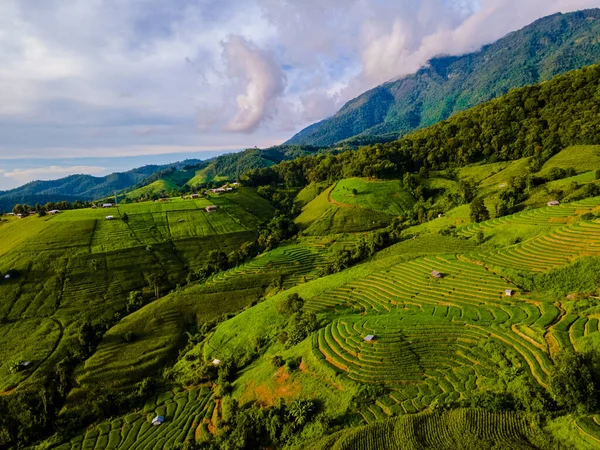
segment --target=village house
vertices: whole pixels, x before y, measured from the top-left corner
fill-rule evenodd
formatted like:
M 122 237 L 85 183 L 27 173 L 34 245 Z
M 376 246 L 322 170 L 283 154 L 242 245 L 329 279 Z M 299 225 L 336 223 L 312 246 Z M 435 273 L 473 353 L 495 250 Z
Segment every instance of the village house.
M 195 194 L 191 194 L 190 196 L 192 199 L 196 199 L 200 197 L 200 194 L 194 193 Z
M 546 204 L 549 206 L 556 206 L 560 205 L 560 202 L 555 200 L 551 201 Z
M 158 415 L 152 420 L 152 425 L 156 426 L 160 426 L 164 421 L 164 416 Z
M 105 203 L 101 206 L 104 208 L 109 208 L 113 207 L 113 204 L 111 203 Z
M 206 207 L 205 206 L 205 211 L 210 213 L 211 212 L 216 212 L 217 210 L 217 206 L 213 205 L 211 205 Z

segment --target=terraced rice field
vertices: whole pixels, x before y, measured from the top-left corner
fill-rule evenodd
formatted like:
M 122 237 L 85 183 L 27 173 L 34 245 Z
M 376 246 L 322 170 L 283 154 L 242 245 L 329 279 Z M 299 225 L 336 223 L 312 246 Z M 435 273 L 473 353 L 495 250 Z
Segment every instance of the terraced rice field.
M 197 390 L 170 392 L 160 394 L 146 404 L 143 410 L 94 426 L 83 435 L 79 436 L 71 441 L 57 447 L 58 450 L 91 450 L 144 449 L 148 450 L 170 448 L 176 445 L 197 440 L 201 441 L 208 431 L 208 426 L 211 422 L 215 404 L 212 398 L 212 392 L 207 389 L 195 389 Z M 151 420 L 158 415 L 162 415 L 166 419 L 161 426 L 153 426 Z
M 588 416 L 579 418 L 575 421 L 575 426 L 584 441 L 591 445 L 593 448 L 600 447 L 600 415 L 596 415 L 592 416 Z
M 370 422 L 389 415 L 412 413 L 423 410 L 435 400 L 443 402 L 465 399 L 486 379 L 492 383 L 500 367 L 495 361 L 494 352 L 500 352 L 510 358 L 515 366 L 530 372 L 543 385 L 552 362 L 541 349 L 515 334 L 496 326 L 475 326 L 448 318 L 417 314 L 413 315 L 388 314 L 359 319 L 350 317 L 337 320 L 320 331 L 315 339 L 316 355 L 346 374 L 352 379 L 362 383 L 386 383 L 392 391 L 389 397 L 378 398 L 377 403 L 360 412 L 366 421 Z M 367 343 L 362 339 L 369 334 L 374 335 L 376 340 Z
M 378 450 L 382 449 L 397 450 L 410 450 L 433 449 L 439 450 L 478 449 L 532 450 L 536 448 L 532 443 L 532 429 L 525 416 L 514 413 L 493 413 L 480 410 L 456 410 L 450 412 L 412 415 L 341 432 L 333 435 L 306 448 L 313 450 Z
M 315 278 L 319 269 L 325 265 L 326 259 L 325 255 L 321 247 L 316 246 L 294 245 L 285 245 L 259 256 L 247 263 L 240 266 L 218 274 L 212 278 L 209 282 L 214 283 L 229 279 L 233 277 L 252 275 L 257 275 L 263 273 L 280 273 L 283 278 L 283 284 L 284 288 L 288 288 Z
M 366 179 L 356 178 L 351 178 L 339 181 L 331 192 L 330 197 L 333 202 L 351 207 L 363 208 L 367 210 L 377 211 L 393 215 L 401 215 L 411 210 L 416 202 L 413 196 L 403 188 L 398 180 L 388 181 L 374 181 Z M 357 192 L 355 195 L 353 189 Z
M 552 365 L 551 356 L 559 348 L 576 348 L 581 337 L 598 331 L 598 320 L 565 314 L 560 305 L 537 301 L 479 265 L 448 256 L 437 256 L 417 259 L 368 276 L 308 300 L 305 308 L 316 313 L 337 314 L 334 320 L 313 337 L 314 354 L 325 363 L 354 380 L 363 383 L 386 383 L 392 392 L 360 412 L 368 423 L 393 415 L 418 412 L 424 409 L 435 400 L 445 402 L 468 398 L 475 387 L 493 380 L 498 367 L 496 354 L 500 353 L 531 375 L 533 380 L 545 388 Z M 431 271 L 441 272 L 442 278 L 432 278 Z M 376 337 L 371 343 L 363 340 L 368 334 Z M 505 290 L 512 290 L 512 296 L 507 296 Z M 358 314 L 348 315 L 353 308 Z
M 130 291 L 149 291 L 151 275 L 158 275 L 164 282 L 163 292 L 184 282 L 188 273 L 204 264 L 207 253 L 216 248 L 227 252 L 256 237 L 256 226 L 273 211 L 270 204 L 250 190 L 230 196 L 237 202 L 230 201 L 229 196 L 194 200 L 172 199 L 167 202 L 149 202 L 121 205 L 107 209 L 97 208 L 64 211 L 54 216 L 2 219 L 0 230 L 0 275 L 13 268 L 20 274 L 13 279 L 0 279 L 0 336 L 13 336 L 15 330 L 32 339 L 22 339 L 18 345 L 0 345 L 0 372 L 4 381 L 0 386 L 2 392 L 25 381 L 34 385 L 57 361 L 69 339 L 76 336 L 78 326 L 84 321 L 114 320 L 117 314 L 123 315 Z M 32 361 L 32 368 L 22 374 L 9 374 L 9 364 L 16 358 Z M 250 207 L 244 209 L 244 198 L 249 198 L 263 219 L 253 216 Z M 203 208 L 217 203 L 219 211 L 207 215 Z M 108 215 L 114 216 L 114 220 L 105 220 Z M 43 330 L 45 335 L 40 337 L 38 330 Z M 129 220 L 121 220 L 125 213 Z
M 500 217 L 479 223 L 472 223 L 458 230 L 459 234 L 468 237 L 472 237 L 480 231 L 485 232 L 504 225 L 516 226 L 521 225 L 533 225 L 539 227 L 542 231 L 546 228 L 560 226 L 565 224 L 569 218 L 586 213 L 598 208 L 600 205 L 600 197 L 595 197 L 572 203 L 562 204 L 558 206 L 541 208 L 523 211 L 512 215 Z
M 529 240 L 523 243 L 487 254 L 478 254 L 473 256 L 490 265 L 496 265 L 521 270 L 536 272 L 544 272 L 548 270 L 566 265 L 583 256 L 600 256 L 600 221 L 587 221 L 559 228 Z

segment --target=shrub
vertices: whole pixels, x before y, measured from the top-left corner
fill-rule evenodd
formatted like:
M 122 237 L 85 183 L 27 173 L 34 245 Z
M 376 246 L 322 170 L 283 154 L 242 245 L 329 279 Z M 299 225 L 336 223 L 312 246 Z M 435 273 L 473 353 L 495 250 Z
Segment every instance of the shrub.
M 304 305 L 304 300 L 296 293 L 289 295 L 285 298 L 280 301 L 277 305 L 277 309 L 280 313 L 285 315 L 289 315 L 300 312 Z
M 279 368 L 283 366 L 284 362 L 284 361 L 283 357 L 279 355 L 276 355 L 271 358 L 271 362 L 272 364 L 275 368 Z
M 483 199 L 479 197 L 472 201 L 470 208 L 470 217 L 472 222 L 478 223 L 489 219 L 490 217 L 489 212 L 485 206 Z
M 560 407 L 564 408 L 569 411 L 584 414 L 593 410 L 597 405 L 597 401 L 598 389 L 592 375 L 589 365 L 589 361 L 583 355 L 568 351 L 563 351 L 557 355 L 554 368 L 549 378 L 549 389 L 554 399 Z

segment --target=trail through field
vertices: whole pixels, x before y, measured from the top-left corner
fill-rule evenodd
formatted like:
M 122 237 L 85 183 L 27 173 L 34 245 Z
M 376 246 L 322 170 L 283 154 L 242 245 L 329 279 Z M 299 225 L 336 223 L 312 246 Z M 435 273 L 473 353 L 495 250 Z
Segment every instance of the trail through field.
M 332 194 L 336 187 L 337 187 L 338 183 L 335 183 L 329 190 L 328 195 L 328 199 L 329 203 L 342 207 L 349 208 L 356 208 L 368 210 L 365 208 L 363 208 L 357 205 L 355 205 L 339 202 L 332 198 Z

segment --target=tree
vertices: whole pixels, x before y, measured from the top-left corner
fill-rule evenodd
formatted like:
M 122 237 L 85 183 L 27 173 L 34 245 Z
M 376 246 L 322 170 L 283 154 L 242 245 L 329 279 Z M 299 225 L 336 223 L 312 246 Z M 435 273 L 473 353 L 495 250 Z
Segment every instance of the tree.
M 352 189 L 352 193 L 354 196 L 358 195 L 358 192 L 356 188 L 354 188 Z
M 16 204 L 13 208 L 13 210 L 12 210 L 15 215 L 22 214 L 24 214 L 25 210 L 25 206 L 20 204 Z
M 123 215 L 121 217 L 122 221 L 126 222 L 128 221 L 128 217 L 127 213 L 123 213 Z
M 289 295 L 285 298 L 280 301 L 277 305 L 277 309 L 280 313 L 285 315 L 289 315 L 300 312 L 304 305 L 304 300 L 296 293 L 294 293 Z
M 459 183 L 459 196 L 461 197 L 463 204 L 469 203 L 476 197 L 477 191 L 477 183 L 473 180 L 461 180 Z
M 557 355 L 554 368 L 549 378 L 549 389 L 554 399 L 560 407 L 567 409 L 569 411 L 584 414 L 594 409 L 597 405 L 597 400 L 598 390 L 590 369 L 589 361 L 583 355 L 568 351 L 563 351 Z
M 299 428 L 305 425 L 309 420 L 314 413 L 315 409 L 315 405 L 313 400 L 308 399 L 297 399 L 290 404 L 288 408 L 288 416 L 294 427 Z
M 482 230 L 479 230 L 477 234 L 476 235 L 476 241 L 479 246 L 485 242 L 485 236 Z
M 78 340 L 81 346 L 86 353 L 90 353 L 92 349 L 96 342 L 97 337 L 96 332 L 90 321 L 85 321 L 80 327 L 78 331 Z
M 489 212 L 485 206 L 483 199 L 480 197 L 476 197 L 472 202 L 470 208 L 470 217 L 472 222 L 478 223 L 489 219 L 490 217 Z
M 149 282 L 150 286 L 154 291 L 155 298 L 159 298 L 160 292 L 160 286 L 163 281 L 163 275 L 158 273 L 152 273 L 149 277 Z
M 127 307 L 127 313 L 131 313 L 137 310 L 143 306 L 143 296 L 141 292 L 139 291 L 132 291 L 129 295 Z

